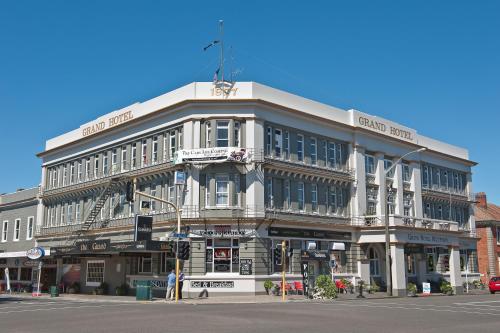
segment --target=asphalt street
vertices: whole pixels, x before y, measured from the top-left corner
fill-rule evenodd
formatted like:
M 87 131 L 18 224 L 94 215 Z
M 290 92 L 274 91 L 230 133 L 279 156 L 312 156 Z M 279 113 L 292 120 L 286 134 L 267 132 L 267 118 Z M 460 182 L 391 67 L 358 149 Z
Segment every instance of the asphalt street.
M 359 300 L 350 300 L 327 302 L 298 302 L 255 304 L 173 304 L 160 301 L 149 303 L 133 303 L 82 301 L 72 301 L 60 299 L 40 299 L 0 297 L 0 332 L 4 333 L 17 332 L 72 332 L 124 332 L 198 332 L 202 331 L 223 333 L 228 332 L 316 332 L 455 332 L 500 332 L 500 295 L 453 296 Z

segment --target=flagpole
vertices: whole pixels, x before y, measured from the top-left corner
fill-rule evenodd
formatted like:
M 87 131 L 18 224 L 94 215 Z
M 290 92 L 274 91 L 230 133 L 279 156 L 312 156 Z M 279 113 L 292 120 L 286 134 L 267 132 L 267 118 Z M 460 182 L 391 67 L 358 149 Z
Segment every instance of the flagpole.
M 219 20 L 220 26 L 220 35 L 221 53 L 220 65 L 221 73 L 221 80 L 224 85 L 224 51 L 223 32 L 223 20 Z

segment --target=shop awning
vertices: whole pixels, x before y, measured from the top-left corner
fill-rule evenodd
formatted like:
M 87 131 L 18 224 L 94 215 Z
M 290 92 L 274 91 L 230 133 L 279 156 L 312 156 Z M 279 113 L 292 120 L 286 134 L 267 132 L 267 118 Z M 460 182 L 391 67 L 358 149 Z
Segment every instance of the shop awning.
M 164 241 L 135 241 L 111 243 L 109 239 L 99 240 L 77 243 L 73 246 L 57 247 L 51 248 L 51 255 L 54 256 L 81 255 L 94 255 L 128 253 L 138 253 L 161 252 L 172 252 L 172 243 Z

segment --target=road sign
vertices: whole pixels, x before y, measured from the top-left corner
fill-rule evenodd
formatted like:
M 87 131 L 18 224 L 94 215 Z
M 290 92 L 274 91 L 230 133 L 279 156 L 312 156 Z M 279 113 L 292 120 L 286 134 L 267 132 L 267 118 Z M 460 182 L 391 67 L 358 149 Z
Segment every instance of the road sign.
M 171 237 L 174 238 L 186 238 L 188 237 L 186 233 L 172 233 Z

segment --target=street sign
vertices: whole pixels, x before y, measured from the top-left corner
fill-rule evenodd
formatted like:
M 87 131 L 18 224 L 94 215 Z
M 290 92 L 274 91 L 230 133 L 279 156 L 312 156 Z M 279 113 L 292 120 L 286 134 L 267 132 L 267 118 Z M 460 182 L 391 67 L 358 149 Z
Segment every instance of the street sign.
M 175 181 L 175 185 L 185 185 L 186 179 L 186 173 L 182 171 L 175 171 L 174 176 Z
M 174 238 L 186 238 L 188 237 L 186 233 L 172 233 L 171 237 Z

